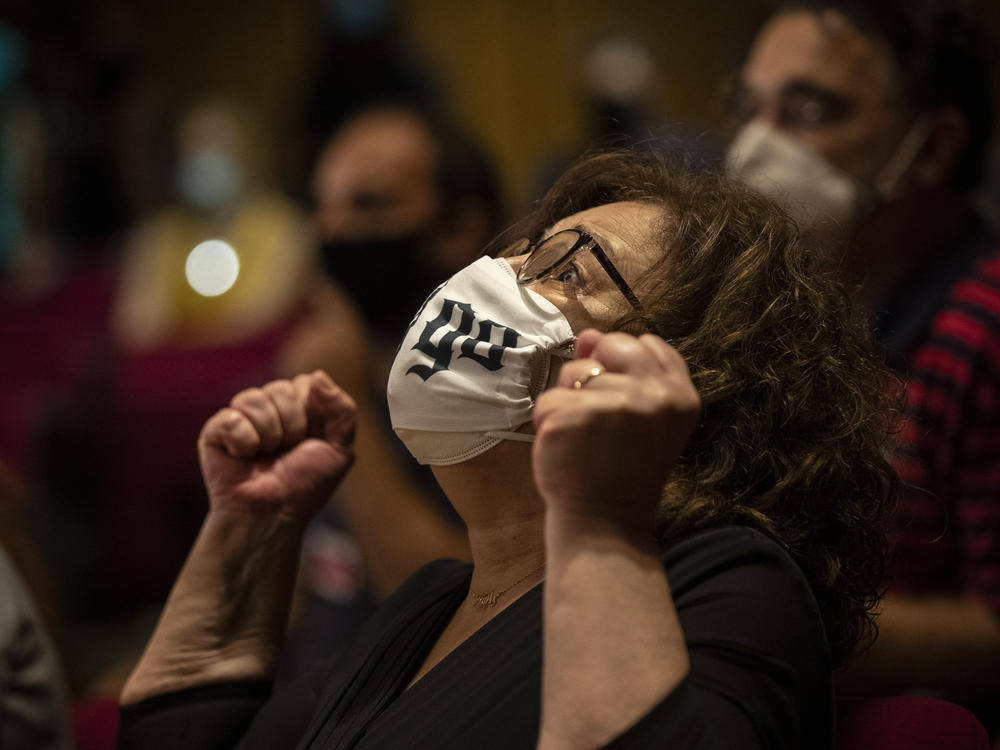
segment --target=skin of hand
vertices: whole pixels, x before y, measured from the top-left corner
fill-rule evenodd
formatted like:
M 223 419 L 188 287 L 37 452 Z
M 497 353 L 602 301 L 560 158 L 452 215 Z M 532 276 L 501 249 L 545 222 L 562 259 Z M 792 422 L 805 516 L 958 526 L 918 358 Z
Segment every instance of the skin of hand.
M 212 511 L 269 512 L 296 523 L 305 524 L 316 514 L 352 464 L 356 406 L 352 398 L 321 370 L 289 380 L 274 381 L 262 387 L 244 390 L 233 398 L 230 405 L 211 417 L 202 430 L 198 443 L 200 463 Z
M 288 609 L 304 528 L 352 464 L 355 402 L 321 370 L 286 381 L 277 381 L 239 393 L 230 404 L 207 420 L 198 442 L 203 474 L 211 503 L 200 533 L 173 588 L 159 622 L 143 654 L 122 690 L 121 703 L 128 704 L 171 691 L 217 682 L 272 679 L 288 619 Z
M 670 471 L 699 420 L 701 404 L 683 358 L 663 340 L 651 334 L 636 337 L 587 329 L 578 336 L 574 360 L 561 368 L 556 386 L 540 395 L 534 413 L 536 436 L 533 452 L 535 484 L 550 510 L 567 511 L 605 521 L 629 530 L 651 534 L 656 504 Z M 595 367 L 602 373 L 588 380 L 583 388 L 574 388 L 574 382 L 584 380 Z M 632 490 L 623 496 L 623 485 Z
M 538 750 L 584 750 L 600 747 L 624 731 L 679 685 L 691 668 L 686 644 L 654 539 L 655 510 L 665 481 L 700 417 L 700 400 L 681 356 L 660 338 L 585 330 L 578 336 L 575 359 L 562 367 L 555 386 L 540 396 L 534 413 L 533 478 L 546 506 L 545 531 L 546 563 L 543 620 L 542 718 Z M 596 368 L 601 372 L 578 388 Z
M 439 557 L 470 558 L 466 533 L 444 519 L 431 495 L 414 480 L 398 456 L 393 437 L 387 435 L 384 413 L 384 380 L 396 349 L 388 347 L 368 330 L 362 316 L 345 293 L 330 282 L 319 283 L 311 300 L 311 309 L 285 347 L 279 368 L 288 374 L 320 367 L 356 399 L 356 419 L 358 426 L 357 461 L 334 500 L 340 516 L 356 539 L 365 558 L 366 578 L 377 599 L 389 594 L 421 566 Z

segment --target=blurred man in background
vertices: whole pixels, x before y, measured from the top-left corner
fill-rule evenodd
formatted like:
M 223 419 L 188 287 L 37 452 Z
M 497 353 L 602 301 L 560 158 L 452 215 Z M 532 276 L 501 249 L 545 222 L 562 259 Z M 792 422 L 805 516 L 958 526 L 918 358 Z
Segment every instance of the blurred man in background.
M 369 107 L 348 120 L 328 141 L 317 161 L 314 175 L 315 221 L 325 275 L 311 294 L 310 307 L 285 349 L 281 370 L 290 375 L 322 368 L 358 400 L 357 461 L 331 506 L 307 534 L 301 575 L 302 593 L 285 669 L 291 675 L 312 664 L 316 656 L 335 651 L 368 615 L 373 603 L 392 590 L 422 564 L 439 557 L 468 557 L 466 533 L 428 471 L 414 463 L 391 432 L 385 400 L 385 381 L 401 335 L 428 292 L 478 255 L 501 222 L 499 191 L 491 165 L 477 147 L 425 111 L 411 105 L 388 104 Z
M 1000 245 L 972 209 L 971 195 L 981 179 L 992 125 L 990 67 L 974 20 L 941 2 L 788 2 L 761 27 L 730 96 L 733 113 L 743 125 L 729 148 L 729 165 L 753 185 L 785 202 L 802 227 L 819 241 L 837 242 L 870 310 L 876 335 L 908 388 L 897 465 L 904 482 L 877 644 L 842 676 L 843 693 L 926 689 L 994 708 L 980 715 L 995 730 L 998 725 L 995 698 L 1000 688 Z

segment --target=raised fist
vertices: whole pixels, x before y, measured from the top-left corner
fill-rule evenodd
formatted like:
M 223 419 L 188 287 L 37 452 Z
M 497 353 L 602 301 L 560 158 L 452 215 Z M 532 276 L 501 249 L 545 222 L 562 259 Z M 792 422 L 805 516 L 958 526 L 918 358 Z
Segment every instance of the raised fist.
M 533 468 L 536 486 L 549 508 L 606 520 L 626 528 L 651 532 L 657 501 L 670 472 L 700 418 L 701 403 L 682 356 L 659 337 L 648 334 L 639 337 L 588 330 L 579 335 L 574 360 L 562 366 L 556 385 L 540 395 L 534 411 L 536 439 L 533 449 Z
M 234 397 L 229 406 L 219 411 L 206 422 L 198 441 L 201 467 L 212 509 L 271 514 L 304 525 L 317 513 L 353 462 L 352 448 L 355 426 L 355 404 L 352 398 L 332 381 L 326 373 L 318 370 L 289 380 L 274 381 L 262 387 L 244 390 Z

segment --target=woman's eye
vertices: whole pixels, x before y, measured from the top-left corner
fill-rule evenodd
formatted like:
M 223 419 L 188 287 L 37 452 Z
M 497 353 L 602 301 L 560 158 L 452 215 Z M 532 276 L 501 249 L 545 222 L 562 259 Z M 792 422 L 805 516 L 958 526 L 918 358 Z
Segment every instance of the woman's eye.
M 561 283 L 569 285 L 578 286 L 581 280 L 579 271 L 574 263 L 570 263 L 559 270 L 555 277 L 555 279 Z

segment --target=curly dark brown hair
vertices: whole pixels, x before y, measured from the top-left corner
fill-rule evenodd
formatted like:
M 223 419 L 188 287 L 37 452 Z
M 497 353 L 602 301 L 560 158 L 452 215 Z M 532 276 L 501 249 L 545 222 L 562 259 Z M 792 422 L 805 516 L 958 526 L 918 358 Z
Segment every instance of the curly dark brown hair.
M 531 216 L 498 240 L 501 245 L 516 236 L 538 239 L 558 220 L 589 208 L 619 201 L 647 201 L 665 208 L 661 230 L 662 258 L 635 288 L 645 309 L 620 319 L 613 328 L 635 332 L 651 329 L 677 348 L 687 361 L 703 404 L 703 417 L 663 493 L 658 532 L 663 545 L 704 528 L 733 523 L 756 527 L 787 548 L 812 584 L 825 623 L 833 657 L 839 664 L 856 648 L 869 645 L 875 634 L 873 611 L 878 602 L 886 552 L 886 525 L 899 482 L 888 458 L 900 386 L 872 347 L 865 318 L 829 253 L 802 244 L 795 224 L 780 208 L 722 175 L 675 168 L 656 154 L 618 151 L 586 156 L 561 177 Z

